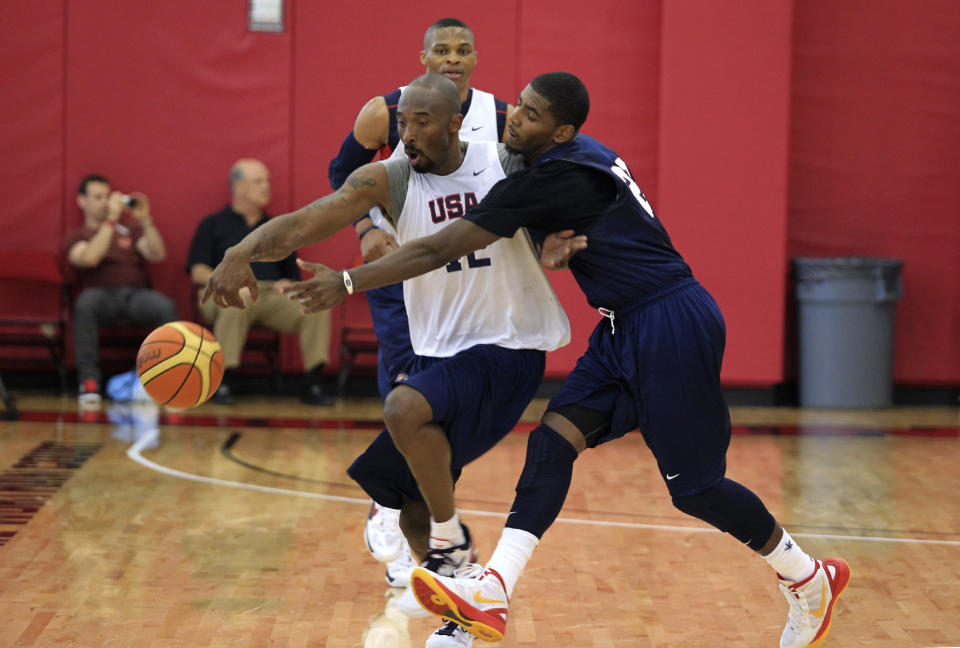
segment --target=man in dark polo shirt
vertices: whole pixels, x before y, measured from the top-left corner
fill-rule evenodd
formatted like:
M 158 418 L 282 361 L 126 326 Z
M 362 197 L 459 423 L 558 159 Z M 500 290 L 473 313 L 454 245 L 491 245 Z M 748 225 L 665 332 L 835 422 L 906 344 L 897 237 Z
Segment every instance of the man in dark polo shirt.
M 301 279 L 294 254 L 280 261 L 256 263 L 253 268 L 258 284 L 258 301 L 244 309 L 221 308 L 210 302 L 200 306 L 201 312 L 212 328 L 224 354 L 225 376 L 213 399 L 220 404 L 232 404 L 232 372 L 239 366 L 242 352 L 250 326 L 254 324 L 286 333 L 297 333 L 308 378 L 302 400 L 307 404 L 327 405 L 333 402 L 321 389 L 322 370 L 329 357 L 330 329 L 330 313 L 303 315 L 298 305 L 279 293 L 279 288 Z M 270 199 L 269 171 L 261 161 L 241 158 L 230 170 L 231 202 L 220 211 L 205 218 L 200 224 L 193 238 L 187 261 L 187 270 L 194 284 L 202 287 L 229 247 L 238 243 L 250 232 L 269 220 L 264 210 Z
M 76 273 L 79 289 L 74 308 L 75 357 L 79 384 L 79 399 L 82 406 L 99 405 L 101 376 L 98 364 L 98 327 L 125 318 L 144 326 L 158 326 L 178 319 L 177 307 L 168 296 L 151 289 L 146 263 L 160 263 L 166 256 L 165 244 L 152 219 L 148 197 L 140 192 L 128 196 L 112 190 L 105 176 L 90 174 L 79 184 L 77 202 L 84 214 L 84 225 L 68 234 L 64 242 L 64 248 L 70 265 Z M 124 212 L 132 217 L 121 221 Z

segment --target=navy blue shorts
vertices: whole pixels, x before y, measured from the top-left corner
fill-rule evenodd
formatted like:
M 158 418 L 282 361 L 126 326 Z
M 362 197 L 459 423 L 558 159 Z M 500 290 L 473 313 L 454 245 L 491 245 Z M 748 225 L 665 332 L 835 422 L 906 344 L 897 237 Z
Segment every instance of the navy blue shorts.
M 385 400 L 390 391 L 397 376 L 405 371 L 415 357 L 410 340 L 408 319 L 404 303 L 402 283 L 396 283 L 365 292 L 370 310 L 374 328 L 378 341 L 378 365 L 377 382 L 381 398 Z
M 725 340 L 725 327 L 719 307 L 707 291 L 694 279 L 686 279 L 670 286 L 649 300 L 627 312 L 615 314 L 615 333 L 608 319 L 601 320 L 591 335 L 588 348 L 549 405 L 548 410 L 572 404 L 609 414 L 610 430 L 598 439 L 597 444 L 610 441 L 638 428 L 657 460 L 659 469 L 672 496 L 680 496 L 699 492 L 718 483 L 725 473 L 725 458 L 730 439 L 729 413 L 721 389 L 720 372 Z
M 398 383 L 415 389 L 423 395 L 431 406 L 435 422 L 442 427 L 451 445 L 451 464 L 448 468 L 456 482 L 465 466 L 491 449 L 515 426 L 540 385 L 545 367 L 545 353 L 537 350 L 514 350 L 492 345 L 478 345 L 448 358 L 416 357 L 409 367 L 408 377 Z M 377 503 L 399 509 L 405 498 L 423 500 L 404 457 L 396 448 L 387 431 L 383 431 L 347 471 Z

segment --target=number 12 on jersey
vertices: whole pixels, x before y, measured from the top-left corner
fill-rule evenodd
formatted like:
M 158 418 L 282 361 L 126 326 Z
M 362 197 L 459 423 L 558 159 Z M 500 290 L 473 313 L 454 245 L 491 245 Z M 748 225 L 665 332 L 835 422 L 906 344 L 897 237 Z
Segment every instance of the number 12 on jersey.
M 625 162 L 618 156 L 613 167 L 611 167 L 611 171 L 622 180 L 625 182 L 632 193 L 643 209 L 648 213 L 651 218 L 655 218 L 652 208 L 639 186 L 632 177 Z
M 477 258 L 474 251 L 467 255 L 467 263 L 469 268 L 477 268 L 489 266 L 491 265 L 491 258 Z M 463 270 L 461 260 L 457 259 L 447 264 L 446 268 L 448 272 L 454 272 Z

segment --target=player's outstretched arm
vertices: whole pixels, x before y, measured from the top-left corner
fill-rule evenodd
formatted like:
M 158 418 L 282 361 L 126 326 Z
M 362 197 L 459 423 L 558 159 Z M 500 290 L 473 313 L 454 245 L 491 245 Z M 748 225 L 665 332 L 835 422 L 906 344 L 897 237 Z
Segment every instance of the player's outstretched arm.
M 256 281 L 249 264 L 254 261 L 274 261 L 284 259 L 299 248 L 329 237 L 375 206 L 389 212 L 390 195 L 386 169 L 379 162 L 362 166 L 351 174 L 339 190 L 290 213 L 273 218 L 247 235 L 240 243 L 229 248 L 207 282 L 201 301 L 205 302 L 211 298 L 221 307 L 232 306 L 243 308 L 244 304 L 239 294 L 240 287 L 250 288 L 252 301 L 256 301 Z
M 323 265 L 299 261 L 301 267 L 315 275 L 312 279 L 293 284 L 283 291 L 291 298 L 299 301 L 305 312 L 314 312 L 332 307 L 348 295 L 347 284 L 348 278 L 353 291 L 374 289 L 429 272 L 471 252 L 483 248 L 497 240 L 499 236 L 480 227 L 465 219 L 459 219 L 436 234 L 405 243 L 396 250 L 376 261 L 348 270 L 346 278 L 343 271 L 331 269 Z

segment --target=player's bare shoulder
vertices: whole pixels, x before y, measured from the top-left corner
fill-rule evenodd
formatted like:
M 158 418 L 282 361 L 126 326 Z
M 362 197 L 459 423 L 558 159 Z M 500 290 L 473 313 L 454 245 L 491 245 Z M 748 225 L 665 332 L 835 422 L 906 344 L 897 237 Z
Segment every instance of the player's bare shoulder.
M 382 162 L 372 162 L 359 167 L 350 174 L 338 193 L 343 194 L 342 199 L 349 201 L 354 204 L 363 206 L 367 208 L 378 207 L 389 212 L 391 201 L 391 189 L 387 170 Z
M 500 162 L 506 176 L 526 167 L 523 156 L 519 154 L 510 152 L 506 145 L 502 143 L 497 143 L 497 150 Z
M 354 136 L 358 143 L 368 149 L 375 150 L 388 143 L 390 119 L 388 106 L 383 96 L 372 97 L 361 109 L 354 124 Z
M 354 170 L 347 178 L 343 188 L 350 192 L 358 192 L 373 196 L 378 196 L 383 191 L 385 196 L 389 196 L 389 189 L 387 173 L 384 165 L 380 162 L 373 162 L 364 165 Z

